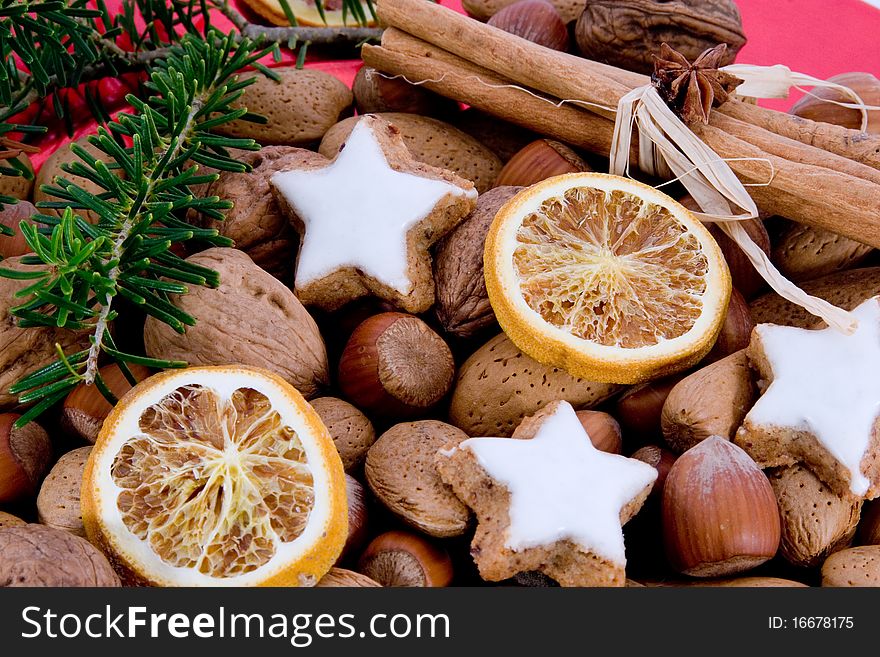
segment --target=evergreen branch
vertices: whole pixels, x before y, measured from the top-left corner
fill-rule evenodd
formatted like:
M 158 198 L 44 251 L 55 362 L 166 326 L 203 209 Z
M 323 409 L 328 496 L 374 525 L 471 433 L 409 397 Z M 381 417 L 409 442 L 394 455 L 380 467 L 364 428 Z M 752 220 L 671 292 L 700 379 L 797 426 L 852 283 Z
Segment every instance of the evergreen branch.
M 43 271 L 27 272 L 0 269 L 0 275 L 25 281 L 27 286 L 18 293 L 23 302 L 11 310 L 20 326 L 55 326 L 89 333 L 89 348 L 69 355 L 59 352 L 59 359 L 21 379 L 13 388 L 22 404 L 35 404 L 21 421 L 32 419 L 80 383 L 94 384 L 101 390 L 99 366 L 103 354 L 123 363 L 148 363 L 153 367 L 181 367 L 182 363 L 152 359 L 118 350 L 108 328 L 117 316 L 117 298 L 124 298 L 140 306 L 142 310 L 180 331 L 196 321 L 171 303 L 168 295 L 186 293 L 188 285 L 218 285 L 217 272 L 186 262 L 169 252 L 172 242 L 198 238 L 209 243 L 228 244 L 215 230 L 194 228 L 185 221 L 188 211 L 219 212 L 230 207 L 229 203 L 216 197 L 195 198 L 190 184 L 215 180 L 218 174 L 200 175 L 195 161 L 207 157 L 218 170 L 248 170 L 228 155 L 227 148 L 259 148 L 253 141 L 221 137 L 204 126 L 216 127 L 241 116 L 228 106 L 252 80 L 238 81 L 237 73 L 269 52 L 235 33 L 227 35 L 211 30 L 207 39 L 185 34 L 179 44 L 169 47 L 165 58 L 155 60 L 147 88 L 153 95 L 145 100 L 129 98 L 136 113 L 121 115 L 88 140 L 108 156 L 109 165 L 81 148 L 72 149 L 80 161 L 62 167 L 65 172 L 82 175 L 101 188 L 93 193 L 60 176 L 43 189 L 61 199 L 37 204 L 41 207 L 62 206 L 66 209 L 59 220 L 40 214 L 41 228 L 22 223 L 22 233 L 34 255 L 26 257 L 27 262 L 45 265 Z M 91 226 L 73 212 L 77 209 L 91 210 L 100 220 Z M 114 137 L 129 136 L 131 145 L 124 148 Z

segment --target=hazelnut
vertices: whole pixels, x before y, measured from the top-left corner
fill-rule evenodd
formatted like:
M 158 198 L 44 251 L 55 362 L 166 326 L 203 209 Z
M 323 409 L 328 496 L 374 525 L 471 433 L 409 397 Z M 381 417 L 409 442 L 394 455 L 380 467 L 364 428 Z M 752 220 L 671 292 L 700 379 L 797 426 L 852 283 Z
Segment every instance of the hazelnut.
M 620 454 L 622 449 L 622 436 L 619 423 L 609 414 L 601 411 L 582 410 L 575 412 L 593 444 L 598 450 L 614 454 Z
M 750 312 L 749 306 L 741 294 L 733 287 L 731 294 L 727 312 L 717 339 L 709 354 L 704 359 L 703 363 L 707 364 L 725 357 L 737 351 L 744 349 L 749 346 L 752 330 L 755 325 Z
M 81 383 L 69 393 L 64 402 L 61 414 L 61 427 L 68 434 L 94 444 L 105 419 L 113 408 L 96 386 Z M 117 399 L 121 398 L 132 386 L 118 365 L 114 362 L 99 369 L 100 375 L 107 386 Z M 141 365 L 129 364 L 129 369 L 138 383 L 146 378 L 151 374 L 149 369 Z
M 411 84 L 404 79 L 383 74 L 371 67 L 363 66 L 357 71 L 352 86 L 355 104 L 359 114 L 390 112 L 401 112 L 422 115 L 435 115 L 450 111 L 456 107 L 454 102 L 433 93 L 421 86 Z
M 559 142 L 547 139 L 538 139 L 525 146 L 508 161 L 501 170 L 494 183 L 494 187 L 511 186 L 528 186 L 557 175 L 587 171 L 591 170 L 587 164 L 569 147 Z
M 346 472 L 350 472 L 358 468 L 363 462 L 370 447 L 376 440 L 375 430 L 369 419 L 354 406 L 343 400 L 332 397 L 322 397 L 312 401 L 311 404 L 327 428 L 340 455 Z
M 552 4 L 544 0 L 520 0 L 503 8 L 487 20 L 489 25 L 505 31 L 548 48 L 560 51 L 567 51 L 569 44 L 568 29 L 559 12 Z
M 340 559 L 360 549 L 366 541 L 368 524 L 368 515 L 365 490 L 361 483 L 350 475 L 346 474 L 345 477 L 348 507 L 348 535 Z
M 838 102 L 853 103 L 853 99 L 842 92 L 832 88 L 818 87 L 812 90 L 813 96 L 805 95 L 791 109 L 791 113 L 806 119 L 838 125 L 846 128 L 860 130 L 862 122 L 862 114 L 859 110 L 842 107 L 819 99 L 830 99 Z M 870 73 L 858 72 L 849 72 L 830 77 L 827 81 L 836 83 L 854 90 L 867 106 L 880 106 L 880 80 Z M 880 134 L 880 115 L 875 111 L 868 111 L 868 122 L 867 133 Z
M 14 427 L 15 422 L 22 416 L 12 413 L 0 414 L 0 503 L 12 502 L 35 493 L 41 480 L 48 468 L 51 456 L 51 445 L 48 434 L 38 424 L 31 422 L 19 429 Z
M 740 448 L 721 437 L 713 436 L 687 451 L 672 465 L 665 482 L 662 503 L 663 535 L 668 561 L 677 572 L 696 577 L 720 577 L 749 570 L 771 559 L 777 552 L 781 536 L 779 510 L 770 482 L 754 461 Z
M 451 559 L 445 550 L 434 545 L 418 535 L 402 531 L 395 530 L 379 535 L 369 544 L 359 560 L 358 572 L 371 578 L 383 586 L 412 587 L 446 587 L 452 582 L 453 570 Z
M 420 319 L 411 315 L 393 312 L 376 315 L 361 323 L 352 334 L 342 353 L 339 365 L 339 384 L 344 396 L 359 408 L 383 418 L 406 419 L 424 415 L 441 401 L 452 385 L 455 367 L 451 351 L 442 338 Z
M 24 238 L 19 226 L 20 222 L 35 223 L 30 218 L 39 211 L 28 201 L 20 201 L 15 204 L 3 204 L 0 210 L 0 223 L 14 231 L 14 236 L 0 235 L 0 258 L 7 258 L 32 252 Z
M 670 470 L 678 457 L 671 451 L 659 446 L 653 445 L 648 445 L 641 448 L 631 455 L 632 458 L 642 461 L 653 467 L 657 470 L 658 475 L 653 485 L 650 495 L 653 498 L 658 498 L 662 499 L 663 490 Z
M 635 439 L 636 444 L 649 442 L 661 436 L 661 414 L 664 403 L 670 392 L 684 375 L 674 375 L 631 387 L 618 398 L 615 407 L 614 414 L 629 439 Z

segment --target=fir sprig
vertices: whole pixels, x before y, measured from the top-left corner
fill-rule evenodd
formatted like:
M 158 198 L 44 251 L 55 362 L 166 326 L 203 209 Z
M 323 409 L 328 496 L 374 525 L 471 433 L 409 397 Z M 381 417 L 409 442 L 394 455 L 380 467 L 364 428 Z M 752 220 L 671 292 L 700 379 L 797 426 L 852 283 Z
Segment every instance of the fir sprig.
M 231 245 L 213 229 L 196 229 L 186 221 L 187 212 L 196 211 L 205 216 L 219 218 L 232 204 L 215 196 L 202 198 L 193 196 L 191 186 L 216 180 L 217 174 L 200 175 L 199 164 L 226 171 L 246 171 L 247 166 L 230 157 L 228 148 L 258 150 L 254 140 L 217 136 L 212 130 L 235 119 L 255 119 L 244 110 L 230 107 L 254 79 L 238 80 L 236 72 L 253 64 L 268 52 L 245 39 L 211 30 L 206 39 L 186 34 L 164 59 L 156 61 L 147 87 L 152 94 L 147 100 L 129 97 L 135 113 L 122 115 L 88 139 L 115 164 L 108 165 L 77 146 L 73 147 L 80 160 L 63 168 L 68 173 L 88 178 L 102 189 L 94 194 L 62 177 L 43 189 L 59 199 L 40 206 L 66 208 L 61 218 L 38 214 L 41 227 L 20 226 L 33 254 L 22 259 L 24 264 L 44 265 L 31 271 L 0 269 L 0 275 L 27 280 L 21 303 L 11 310 L 21 327 L 52 326 L 89 333 L 89 349 L 69 354 L 60 353 L 57 361 L 26 376 L 11 388 L 22 404 L 34 404 L 18 422 L 23 425 L 64 397 L 78 382 L 95 383 L 100 390 L 107 389 L 98 372 L 99 359 L 104 353 L 121 364 L 137 363 L 156 368 L 181 367 L 184 363 L 156 360 L 118 350 L 108 328 L 117 315 L 116 301 L 122 297 L 181 333 L 196 320 L 170 303 L 168 295 L 185 293 L 188 285 L 217 285 L 220 281 L 214 271 L 189 263 L 170 252 L 171 243 L 196 239 L 215 245 Z M 97 225 L 90 225 L 73 210 L 88 210 L 100 217 Z M 126 138 L 131 145 L 124 148 L 116 137 Z

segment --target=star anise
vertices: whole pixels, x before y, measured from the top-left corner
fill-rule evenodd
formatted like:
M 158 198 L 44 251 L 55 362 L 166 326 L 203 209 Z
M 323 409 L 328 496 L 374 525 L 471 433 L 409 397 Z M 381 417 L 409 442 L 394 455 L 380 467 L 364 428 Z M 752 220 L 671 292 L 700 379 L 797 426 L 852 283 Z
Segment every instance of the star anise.
M 652 76 L 652 82 L 660 94 L 673 110 L 686 122 L 700 122 L 708 124 L 711 109 L 724 103 L 742 80 L 719 69 L 719 63 L 724 60 L 727 48 L 725 43 L 704 51 L 692 64 L 685 57 L 664 42 L 661 47 L 659 56 L 654 55 L 654 72 Z

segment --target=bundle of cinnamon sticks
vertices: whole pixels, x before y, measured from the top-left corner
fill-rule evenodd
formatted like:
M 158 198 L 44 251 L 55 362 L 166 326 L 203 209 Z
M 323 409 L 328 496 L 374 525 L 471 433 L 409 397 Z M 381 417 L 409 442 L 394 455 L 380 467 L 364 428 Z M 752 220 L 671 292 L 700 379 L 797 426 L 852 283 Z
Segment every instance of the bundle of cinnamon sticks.
M 621 97 L 649 81 L 647 77 L 593 61 L 551 50 L 424 0 L 378 0 L 378 17 L 386 27 L 380 46 L 365 45 L 361 54 L 366 64 L 385 74 L 398 76 L 513 123 L 605 156 L 611 147 L 616 107 Z M 731 99 L 712 114 L 709 125 L 689 124 L 693 132 L 724 159 L 746 187 L 761 211 L 835 232 L 880 249 L 880 138 L 824 123 L 818 123 Z M 632 147 L 631 162 L 636 165 L 637 146 Z

